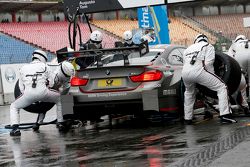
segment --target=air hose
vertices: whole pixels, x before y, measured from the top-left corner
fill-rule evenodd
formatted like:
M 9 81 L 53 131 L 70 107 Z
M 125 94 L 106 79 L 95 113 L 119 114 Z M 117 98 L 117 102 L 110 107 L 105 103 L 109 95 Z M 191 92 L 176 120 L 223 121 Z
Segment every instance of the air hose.
M 66 121 L 67 126 L 72 129 L 78 128 L 83 126 L 85 124 L 82 121 L 78 120 L 68 120 Z M 19 124 L 19 129 L 29 129 L 33 127 L 36 123 L 21 123 L 23 124 Z M 54 120 L 49 122 L 44 122 L 38 125 L 40 125 L 40 126 L 44 125 L 55 124 L 57 123 L 57 119 Z M 5 129 L 12 129 L 12 126 L 10 125 L 5 125 Z
M 74 49 L 75 51 L 76 42 L 77 29 L 76 31 L 77 28 L 79 32 L 79 41 L 81 44 L 82 40 L 82 39 L 80 27 L 78 23 L 77 24 L 75 20 L 73 23 L 71 21 L 69 24 L 68 31 L 68 35 L 70 47 Z M 73 38 L 71 38 L 71 29 L 72 23 L 74 25 L 73 34 Z M 73 44 L 72 42 L 73 39 Z
M 63 116 L 65 121 L 64 120 L 64 124 L 68 127 L 72 129 L 78 128 L 83 126 L 84 124 L 83 122 L 75 118 L 75 116 L 71 114 L 67 114 Z M 25 123 L 19 124 L 19 129 L 29 129 L 33 127 L 36 123 L 36 122 L 32 123 Z M 57 123 L 57 119 L 54 120 L 49 122 L 44 122 L 38 125 L 40 125 L 40 126 L 44 125 L 55 124 Z M 12 129 L 12 126 L 11 125 L 7 125 L 6 124 L 5 129 Z
M 37 124 L 35 123 L 21 123 L 23 124 L 19 124 L 19 129 L 29 129 L 33 127 L 33 125 Z M 56 124 L 57 120 L 56 118 L 55 120 L 48 122 L 44 122 L 38 125 L 42 126 L 43 125 Z M 6 124 L 5 129 L 12 129 L 12 126 L 11 125 L 7 125 Z
M 78 7 L 76 13 L 73 17 L 73 19 L 71 19 L 72 17 L 67 16 L 68 22 L 69 20 L 68 35 L 70 47 L 74 49 L 75 51 L 76 47 L 76 41 L 77 29 L 79 33 L 79 43 L 81 44 L 82 41 L 81 30 L 77 20 L 77 16 L 79 15 L 79 9 Z M 73 35 L 71 38 L 71 27 L 73 23 Z M 86 15 L 85 16 L 86 18 Z M 88 19 L 87 20 L 88 22 Z

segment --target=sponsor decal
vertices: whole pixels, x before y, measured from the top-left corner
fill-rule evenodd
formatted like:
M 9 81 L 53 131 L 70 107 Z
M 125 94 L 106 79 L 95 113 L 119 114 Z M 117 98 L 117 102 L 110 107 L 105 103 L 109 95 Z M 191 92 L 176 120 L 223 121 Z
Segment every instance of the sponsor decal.
M 113 80 L 112 79 L 108 79 L 107 81 L 106 79 L 106 86 L 112 86 Z
M 5 79 L 10 83 L 11 83 L 15 82 L 16 78 L 16 74 L 14 69 L 11 67 L 7 67 L 5 71 Z
M 150 28 L 152 24 L 151 22 L 150 24 L 150 20 L 149 15 L 150 17 L 149 8 L 147 7 L 145 7 L 141 9 L 142 14 L 140 20 L 140 27 L 145 28 Z
M 169 89 L 167 90 L 163 90 L 163 95 L 176 95 L 176 89 Z
M 120 92 L 118 93 L 102 93 L 92 94 L 88 94 L 89 99 L 90 98 L 103 97 L 111 97 L 122 96 L 126 96 L 127 94 L 128 93 Z
M 80 1 L 79 4 L 80 9 L 85 9 L 89 8 L 89 6 L 94 4 L 97 2 L 94 0 L 91 0 L 87 1 Z

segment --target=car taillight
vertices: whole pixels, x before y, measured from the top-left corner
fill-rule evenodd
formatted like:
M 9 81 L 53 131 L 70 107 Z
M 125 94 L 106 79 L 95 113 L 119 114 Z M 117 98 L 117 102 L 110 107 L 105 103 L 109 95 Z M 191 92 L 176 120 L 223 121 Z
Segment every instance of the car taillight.
M 134 82 L 142 82 L 153 81 L 157 81 L 161 79 L 163 74 L 162 73 L 161 71 L 155 70 L 150 70 L 152 71 L 147 71 L 138 75 L 130 76 L 130 79 Z
M 71 84 L 71 86 L 85 86 L 87 84 L 88 80 L 89 79 L 83 78 L 73 77 L 70 82 Z

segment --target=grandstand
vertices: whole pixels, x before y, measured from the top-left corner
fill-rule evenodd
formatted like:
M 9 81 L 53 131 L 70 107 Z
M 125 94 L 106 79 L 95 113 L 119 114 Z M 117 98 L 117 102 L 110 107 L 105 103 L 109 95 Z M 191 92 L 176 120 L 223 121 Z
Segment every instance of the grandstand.
M 207 35 L 213 44 L 216 42 L 217 38 L 213 35 L 207 32 L 191 22 L 189 22 L 185 20 L 180 17 L 170 17 L 170 22 L 169 27 L 170 37 L 171 43 L 175 44 L 184 45 L 186 46 L 191 44 L 192 42 L 193 44 L 193 39 L 197 34 L 198 33 L 202 33 Z M 138 27 L 138 21 L 134 20 L 129 20 L 122 19 L 118 20 L 93 20 L 91 23 L 96 26 L 100 28 L 110 32 L 122 38 L 122 34 L 127 30 L 137 29 Z
M 15 38 L 26 42 L 32 45 L 34 45 L 38 46 L 43 49 L 55 54 L 56 51 L 63 47 L 68 46 L 69 48 L 68 31 L 68 26 L 69 26 L 68 22 L 63 21 L 61 22 L 39 22 L 17 23 L 2 23 L 0 26 L 0 31 L 11 36 Z M 104 38 L 103 45 L 105 47 L 114 47 L 114 42 L 118 40 L 118 39 L 110 35 L 103 31 L 103 40 Z M 87 41 L 89 39 L 90 33 L 89 29 L 87 24 L 80 24 L 80 26 L 82 37 L 82 41 L 83 43 Z M 79 44 L 77 47 L 76 49 L 79 49 Z M 93 29 L 97 29 L 94 26 Z M 78 44 L 81 42 L 77 41 Z
M 31 62 L 31 56 L 34 50 L 38 49 L 37 47 L 33 47 L 33 46 L 10 37 L 4 34 L 0 33 L 0 54 L 1 52 L 0 60 L 1 64 L 5 64 L 22 63 L 26 63 Z M 52 54 L 48 53 L 48 58 L 50 61 L 54 57 Z
M 237 35 L 242 34 L 246 35 L 250 40 L 250 28 L 244 28 L 243 25 L 243 18 L 250 17 L 250 13 L 248 14 L 225 14 L 221 15 L 203 16 L 193 16 L 192 19 L 193 19 L 200 23 L 205 25 L 206 26 L 210 29 L 220 32 L 225 36 L 231 39 L 234 39 Z
M 54 53 L 59 49 L 66 46 L 69 46 L 68 35 L 68 23 L 63 21 L 61 22 L 40 22 L 18 23 L 4 23 L 0 24 L 0 31 L 13 37 L 19 39 L 28 43 L 32 45 L 38 46 L 52 53 Z M 207 35 L 211 41 L 211 43 L 215 43 L 217 39 L 215 36 L 198 27 L 198 26 L 180 17 L 170 17 L 171 23 L 170 21 L 169 27 L 171 43 L 175 44 L 186 45 L 184 46 L 190 45 L 193 41 L 194 36 L 198 33 L 202 33 Z M 92 28 L 102 30 L 104 37 L 103 45 L 107 48 L 114 47 L 114 42 L 121 39 L 124 31 L 138 28 L 138 21 L 120 19 L 122 20 L 93 20 L 91 23 L 93 24 Z M 83 38 L 82 42 L 86 42 L 89 38 L 90 32 L 87 24 L 80 23 L 81 33 Z M 81 42 L 77 41 L 78 45 Z M 79 47 L 77 45 L 77 50 Z

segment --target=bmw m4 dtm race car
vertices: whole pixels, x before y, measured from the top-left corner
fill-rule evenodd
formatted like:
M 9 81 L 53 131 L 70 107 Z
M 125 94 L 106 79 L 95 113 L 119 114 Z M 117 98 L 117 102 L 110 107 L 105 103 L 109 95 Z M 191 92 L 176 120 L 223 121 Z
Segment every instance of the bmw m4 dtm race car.
M 98 49 L 70 52 L 58 52 L 57 56 L 59 61 L 67 60 L 71 61 L 77 69 L 76 76 L 72 78 L 71 83 L 70 95 L 73 100 L 73 112 L 78 118 L 87 119 L 85 120 L 98 118 L 104 115 L 129 115 L 141 116 L 149 113 L 160 114 L 167 118 L 180 118 L 183 114 L 183 106 L 184 86 L 181 80 L 181 75 L 183 60 L 183 53 L 186 48 L 184 46 L 172 45 L 157 45 L 149 47 L 146 41 L 135 47 L 125 47 L 106 49 Z M 216 53 L 215 70 L 218 75 L 227 83 L 230 94 L 234 93 L 238 87 L 241 75 L 238 63 L 230 57 L 221 53 Z M 199 85 L 198 87 L 202 94 L 216 99 L 216 93 L 209 90 Z M 203 101 L 198 99 L 195 107 L 203 107 Z M 234 78 L 234 82 L 230 81 Z

